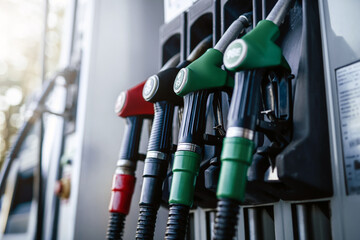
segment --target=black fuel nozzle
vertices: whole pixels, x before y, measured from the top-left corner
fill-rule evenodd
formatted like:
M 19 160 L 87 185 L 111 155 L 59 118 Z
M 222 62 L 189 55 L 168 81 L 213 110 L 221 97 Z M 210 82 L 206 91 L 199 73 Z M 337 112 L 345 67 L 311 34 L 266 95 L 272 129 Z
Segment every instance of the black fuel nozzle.
M 182 98 L 173 93 L 168 90 L 172 88 L 173 81 L 178 71 L 174 66 L 169 66 L 169 68 L 162 71 L 157 74 L 150 77 L 146 82 L 143 92 L 144 99 L 150 102 L 154 103 L 154 118 L 151 130 L 146 157 L 144 165 L 142 189 L 139 205 L 140 209 L 136 234 L 136 239 L 153 239 L 153 236 L 156 222 L 157 212 L 159 208 L 161 200 L 163 182 L 166 176 L 169 161 L 171 157 L 172 135 L 172 126 L 174 111 L 174 107 L 183 104 Z
M 125 218 L 130 209 L 131 201 L 136 179 L 135 174 L 136 167 L 140 154 L 138 153 L 142 127 L 143 125 L 143 120 L 147 118 L 152 118 L 154 110 L 153 109 L 153 104 L 144 101 L 141 94 L 145 82 L 144 82 L 120 94 L 115 107 L 115 112 L 121 117 L 126 118 L 125 132 L 122 139 L 122 143 L 113 180 L 111 198 L 109 208 L 110 215 L 107 235 L 107 239 L 122 239 Z
M 149 140 L 147 156 L 145 162 L 143 176 L 143 182 L 140 201 L 139 205 L 140 209 L 139 217 L 137 226 L 136 239 L 153 239 L 157 213 L 160 205 L 162 193 L 162 186 L 167 172 L 168 164 L 171 158 L 171 151 L 172 143 L 171 139 L 173 118 L 174 112 L 174 106 L 183 106 L 183 98 L 175 94 L 172 90 L 175 78 L 178 72 L 182 67 L 186 67 L 191 61 L 193 61 L 203 53 L 211 46 L 212 38 L 213 37 L 209 36 L 199 43 L 187 59 L 176 66 L 176 55 L 166 63 L 159 73 L 150 77 L 146 82 L 143 91 L 143 96 L 145 100 L 154 103 L 155 108 L 154 119 Z

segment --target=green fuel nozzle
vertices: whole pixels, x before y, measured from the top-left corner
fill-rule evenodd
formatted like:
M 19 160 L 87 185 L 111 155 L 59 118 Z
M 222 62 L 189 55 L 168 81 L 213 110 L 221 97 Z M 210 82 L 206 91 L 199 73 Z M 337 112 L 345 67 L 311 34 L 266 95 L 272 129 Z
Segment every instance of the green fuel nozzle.
M 290 72 L 290 67 L 282 54 L 282 49 L 273 42 L 280 36 L 279 26 L 283 21 L 292 4 L 293 0 L 279 0 L 274 7 L 266 20 L 260 21 L 255 28 L 240 39 L 234 40 L 227 48 L 224 54 L 224 65 L 228 70 L 236 72 L 235 79 L 234 89 L 228 116 L 228 127 L 221 154 L 221 167 L 217 191 L 218 204 L 214 227 L 214 239 L 232 239 L 236 234 L 237 216 L 240 204 L 244 199 L 247 177 L 247 172 L 248 168 L 251 164 L 255 145 L 253 141 L 257 119 L 259 113 L 260 89 L 262 81 L 270 68 L 283 68 Z
M 227 69 L 231 71 L 236 71 L 259 68 L 275 67 L 279 66 L 290 70 L 290 67 L 285 58 L 283 57 L 281 48 L 275 43 L 280 34 L 279 26 L 284 20 L 292 5 L 295 0 L 279 0 L 275 5 L 265 20 L 260 21 L 254 29 L 239 39 L 234 40 L 227 48 L 224 55 L 224 64 Z
M 214 48 L 209 49 L 199 58 L 186 67 L 180 70 L 174 82 L 174 92 L 178 95 L 184 97 L 184 107 L 183 116 L 179 133 L 178 147 L 175 156 L 173 166 L 173 173 L 169 201 L 170 207 L 167 227 L 165 235 L 165 239 L 185 239 L 189 210 L 193 203 L 194 190 L 202 156 L 203 140 L 203 134 L 205 133 L 206 113 L 206 104 L 208 99 L 209 93 L 216 91 L 220 88 L 227 87 L 233 87 L 233 78 L 228 75 L 226 71 L 221 68 L 223 56 L 223 52 L 228 44 L 238 36 L 251 22 L 250 18 L 251 14 L 241 15 L 236 21 L 234 21 L 224 35 L 215 46 Z
M 233 87 L 233 80 L 231 76 L 227 74 L 227 72 L 220 67 L 223 65 L 223 54 L 226 48 L 230 43 L 233 40 L 251 24 L 251 14 L 248 13 L 241 16 L 233 22 L 223 36 L 215 46 L 215 47 L 207 50 L 202 56 L 185 68 L 181 69 L 176 78 L 174 85 L 174 92 L 180 96 L 184 96 L 188 93 L 206 89 L 214 89 L 220 87 Z
M 279 27 L 271 21 L 267 20 L 261 20 L 255 28 L 240 39 L 233 41 L 226 50 L 224 56 L 224 64 L 227 69 L 231 71 L 238 71 L 248 69 L 262 68 L 280 66 L 290 70 L 289 65 L 283 56 L 281 48 L 274 42 L 280 35 Z

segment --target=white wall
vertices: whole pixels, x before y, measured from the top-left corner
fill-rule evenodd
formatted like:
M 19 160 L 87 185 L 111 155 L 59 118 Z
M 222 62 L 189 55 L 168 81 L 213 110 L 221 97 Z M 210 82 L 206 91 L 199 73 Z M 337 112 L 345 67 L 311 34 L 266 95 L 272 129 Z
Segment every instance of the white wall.
M 120 92 L 142 81 L 159 70 L 159 28 L 163 21 L 163 0 L 148 1 L 144 0 L 130 1 L 108 0 L 91 0 L 88 5 L 88 11 L 84 35 L 84 48 L 80 83 L 79 106 L 77 124 L 77 146 L 78 150 L 73 165 L 72 192 L 68 214 L 62 213 L 60 226 L 69 226 L 59 230 L 60 239 L 105 239 L 108 219 L 108 208 L 112 177 L 114 172 L 122 136 L 124 124 L 124 120 L 117 117 L 113 111 L 116 98 Z M 134 194 L 132 208 L 126 222 L 124 239 L 134 239 L 138 210 L 138 204 L 142 170 L 143 163 L 139 163 L 137 173 L 137 190 Z M 163 238 L 167 214 L 164 210 L 159 217 L 157 234 L 155 239 Z M 147 138 L 141 145 L 142 152 L 146 151 Z M 62 235 L 61 231 L 68 231 Z

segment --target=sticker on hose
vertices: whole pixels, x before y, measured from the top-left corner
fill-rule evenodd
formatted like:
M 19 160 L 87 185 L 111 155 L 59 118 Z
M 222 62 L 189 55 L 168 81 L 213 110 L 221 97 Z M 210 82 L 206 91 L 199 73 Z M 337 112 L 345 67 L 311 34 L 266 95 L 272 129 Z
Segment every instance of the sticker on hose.
M 360 194 L 360 61 L 343 67 L 336 70 L 336 76 L 338 89 L 338 93 L 340 116 L 343 147 L 343 154 L 347 191 L 347 195 Z

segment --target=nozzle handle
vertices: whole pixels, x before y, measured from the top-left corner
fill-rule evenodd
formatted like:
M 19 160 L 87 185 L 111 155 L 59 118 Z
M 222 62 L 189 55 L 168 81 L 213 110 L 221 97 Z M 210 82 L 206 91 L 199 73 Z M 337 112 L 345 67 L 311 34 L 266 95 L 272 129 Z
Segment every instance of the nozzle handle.
M 140 116 L 133 116 L 131 117 L 127 117 L 126 120 L 125 131 L 123 135 L 122 142 L 122 143 L 119 155 L 119 159 L 124 159 L 133 161 L 137 161 L 139 156 L 138 152 L 139 146 L 140 138 L 143 122 L 144 117 Z
M 165 153 L 169 153 L 171 146 L 171 141 L 172 123 L 174 111 L 174 105 L 164 101 L 156 102 L 154 105 L 155 112 L 152 127 L 148 145 L 148 151 L 159 151 Z
M 235 84 L 232 97 L 228 115 L 228 128 L 235 127 L 239 127 L 247 129 L 254 131 L 256 126 L 257 116 L 259 110 L 260 92 L 260 86 L 263 75 L 263 70 L 257 69 L 259 70 L 247 71 L 240 71 L 235 74 Z
M 206 114 L 206 105 L 209 92 L 208 90 L 202 90 L 200 91 L 192 92 L 184 96 L 184 105 L 183 116 L 180 129 L 179 130 L 179 136 L 178 140 L 179 144 L 182 143 L 188 143 L 195 144 L 199 146 L 203 146 L 203 133 L 205 132 Z

